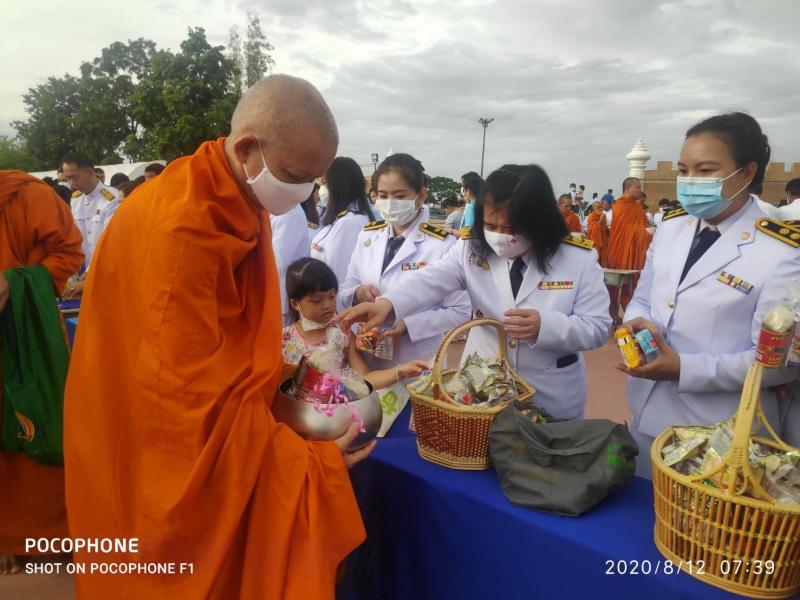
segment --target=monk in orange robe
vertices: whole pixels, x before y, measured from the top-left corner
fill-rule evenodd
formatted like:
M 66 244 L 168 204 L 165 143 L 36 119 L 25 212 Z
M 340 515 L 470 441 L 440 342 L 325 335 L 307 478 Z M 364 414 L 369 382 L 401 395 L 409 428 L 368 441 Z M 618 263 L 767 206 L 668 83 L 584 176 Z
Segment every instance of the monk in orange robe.
M 0 171 L 0 313 L 8 300 L 8 285 L 1 272 L 21 266 L 44 265 L 53 280 L 55 297 L 64 287 L 69 277 L 78 271 L 84 259 L 81 247 L 82 237 L 74 222 L 69 208 L 50 186 L 38 179 L 20 171 Z M 13 556 L 24 554 L 24 538 L 61 537 L 68 535 L 64 495 L 64 468 L 41 465 L 23 453 L 0 451 L 0 574 L 20 570 L 19 562 Z M 2 406 L 3 388 L 0 384 L 0 406 Z
M 570 232 L 581 233 L 582 229 L 579 216 L 572 210 L 572 199 L 570 194 L 562 194 L 558 200 L 559 210 Z
M 73 538 L 138 538 L 138 549 L 106 555 L 76 552 L 74 561 L 87 563 L 87 574 L 76 575 L 78 598 L 334 599 L 336 567 L 366 535 L 346 467 L 366 457 L 375 443 L 354 453 L 346 450 L 357 434 L 356 426 L 336 442 L 308 442 L 274 419 L 270 411 L 282 372 L 281 301 L 268 212 L 280 214 L 306 199 L 315 179 L 325 173 L 336 154 L 338 135 L 334 118 L 319 92 L 306 81 L 283 75 L 260 80 L 244 95 L 234 113 L 229 137 L 205 143 L 191 156 L 173 161 L 159 176 L 137 189 L 135 201 L 122 204 L 101 240 L 86 284 L 65 399 L 65 452 L 67 509 Z M 114 562 L 175 563 L 175 574 L 91 575 L 88 565 Z
M 607 267 L 607 251 L 609 231 L 605 216 L 601 202 L 597 201 L 592 204 L 592 210 L 587 218 L 587 236 L 594 244 L 594 248 L 598 254 L 598 260 L 601 267 Z
M 652 236 L 646 229 L 651 226 L 646 216 L 642 202 L 643 196 L 640 179 L 630 176 L 623 181 L 623 195 L 614 203 L 607 252 L 608 267 L 613 269 L 628 270 L 643 270 L 645 263 L 646 255 Z M 638 275 L 633 275 L 630 285 L 623 287 L 619 305 L 617 305 L 618 290 L 614 288 L 609 289 L 611 296 L 611 317 L 618 320 L 620 307 L 624 313 L 638 281 Z

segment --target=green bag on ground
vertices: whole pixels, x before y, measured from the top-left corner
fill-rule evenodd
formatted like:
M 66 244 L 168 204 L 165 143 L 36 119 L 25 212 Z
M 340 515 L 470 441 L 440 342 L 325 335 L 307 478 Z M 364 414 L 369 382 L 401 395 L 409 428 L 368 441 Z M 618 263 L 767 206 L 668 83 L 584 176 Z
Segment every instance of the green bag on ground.
M 612 492 L 624 486 L 627 481 L 634 476 L 638 447 L 626 426 L 602 419 L 571 420 L 555 419 L 531 403 L 518 401 L 512 403 L 497 416 L 490 429 L 489 443 L 491 459 L 504 493 L 513 503 L 563 515 L 577 516 L 590 509 Z M 532 411 L 544 417 L 545 422 L 534 422 L 528 414 Z
M 9 299 L 0 317 L 0 337 L 2 341 L 2 446 L 2 450 L 23 452 L 40 464 L 63 465 L 63 398 L 69 361 L 69 356 L 50 275 L 43 265 L 21 267 L 5 271 L 4 275 L 9 285 Z

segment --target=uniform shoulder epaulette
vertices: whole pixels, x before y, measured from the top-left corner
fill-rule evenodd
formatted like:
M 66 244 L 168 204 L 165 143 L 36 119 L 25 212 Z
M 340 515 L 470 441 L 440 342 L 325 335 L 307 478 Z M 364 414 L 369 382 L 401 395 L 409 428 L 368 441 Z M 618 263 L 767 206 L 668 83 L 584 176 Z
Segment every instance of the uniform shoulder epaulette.
M 685 209 L 681 208 L 677 208 L 671 210 L 664 214 L 663 219 L 662 217 L 662 222 L 666 221 L 670 219 L 686 215 L 688 214 Z
M 795 248 L 800 247 L 800 227 L 791 224 L 787 222 L 778 221 L 768 218 L 761 218 L 756 221 L 755 225 L 758 230 Z
M 459 235 L 460 239 L 472 239 L 472 227 L 466 226 L 468 227 L 462 227 L 459 232 Z
M 577 239 L 571 235 L 567 235 L 566 237 L 562 238 L 562 242 L 581 248 L 585 250 L 592 250 L 594 246 L 594 242 L 592 240 L 584 239 Z
M 350 213 L 349 209 L 345 209 L 338 213 L 337 215 L 337 219 L 342 217 L 346 215 L 349 211 Z
M 75 198 L 82 195 L 84 193 L 78 190 L 74 190 L 71 196 L 73 198 Z
M 370 222 L 364 227 L 363 231 L 370 231 L 379 230 L 385 228 L 387 225 L 386 221 L 382 220 L 374 221 Z
M 115 199 L 115 195 L 107 189 L 105 188 L 104 188 L 100 190 L 100 193 L 106 200 L 111 201 Z
M 784 220 L 783 222 L 793 227 L 800 228 L 800 220 Z
M 451 234 L 447 230 L 429 223 L 421 223 L 419 229 L 424 233 L 435 238 L 443 241 Z
M 308 221 L 307 224 L 310 229 L 317 229 L 319 228 L 319 224 Z

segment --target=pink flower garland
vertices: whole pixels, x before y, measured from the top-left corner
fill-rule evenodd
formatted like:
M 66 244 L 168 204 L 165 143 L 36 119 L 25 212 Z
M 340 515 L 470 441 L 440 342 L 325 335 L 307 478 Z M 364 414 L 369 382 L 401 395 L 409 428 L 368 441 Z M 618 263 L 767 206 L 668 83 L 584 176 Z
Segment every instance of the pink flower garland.
M 366 432 L 363 419 L 360 419 L 356 408 L 350 404 L 347 394 L 343 391 L 345 388 L 340 379 L 335 376 L 325 373 L 322 378 L 314 384 L 313 390 L 314 394 L 320 397 L 329 399 L 324 403 L 317 399 L 314 399 L 313 404 L 314 408 L 317 412 L 326 414 L 329 417 L 333 415 L 337 407 L 341 404 L 351 410 L 351 418 L 359 423 L 359 430 L 362 434 Z

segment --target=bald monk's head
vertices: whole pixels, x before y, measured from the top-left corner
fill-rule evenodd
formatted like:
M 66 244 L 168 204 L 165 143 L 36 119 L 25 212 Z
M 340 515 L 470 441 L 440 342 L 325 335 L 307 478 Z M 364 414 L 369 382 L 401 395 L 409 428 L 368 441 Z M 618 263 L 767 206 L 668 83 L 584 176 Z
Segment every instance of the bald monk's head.
M 285 75 L 272 75 L 257 82 L 241 98 L 233 114 L 230 133 L 225 143 L 226 156 L 239 185 L 245 194 L 255 202 L 260 202 L 247 179 L 258 177 L 265 165 L 273 176 L 284 184 L 311 184 L 326 172 L 335 157 L 338 144 L 338 130 L 332 113 L 318 90 L 306 80 Z M 300 188 L 286 188 L 290 195 Z M 306 192 L 301 201 L 310 195 Z
M 623 194 L 635 200 L 641 200 L 643 194 L 642 192 L 640 179 L 635 177 L 628 177 L 623 182 Z
M 558 206 L 560 213 L 565 217 L 572 212 L 572 198 L 570 194 L 562 194 L 559 198 L 558 202 Z

